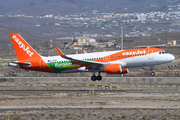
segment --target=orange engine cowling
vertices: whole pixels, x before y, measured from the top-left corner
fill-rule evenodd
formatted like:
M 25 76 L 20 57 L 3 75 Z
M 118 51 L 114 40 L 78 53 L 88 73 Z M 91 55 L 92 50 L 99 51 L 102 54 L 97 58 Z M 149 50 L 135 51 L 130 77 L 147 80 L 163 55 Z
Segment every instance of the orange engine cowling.
M 107 74 L 125 74 L 129 72 L 128 68 L 121 68 L 121 65 L 119 64 L 113 64 L 109 65 L 105 65 L 105 70 Z

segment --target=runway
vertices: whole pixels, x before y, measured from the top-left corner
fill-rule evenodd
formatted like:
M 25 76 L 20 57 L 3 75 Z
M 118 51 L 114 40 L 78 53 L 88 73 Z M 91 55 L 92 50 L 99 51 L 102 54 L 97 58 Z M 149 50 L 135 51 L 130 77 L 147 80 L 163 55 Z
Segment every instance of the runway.
M 88 118 L 91 119 L 98 119 L 103 120 L 112 117 L 119 119 L 139 119 L 139 116 L 143 118 L 149 119 L 149 115 L 153 116 L 154 120 L 154 116 L 171 119 L 176 119 L 180 118 L 179 114 L 180 110 L 180 105 L 179 101 L 180 95 L 180 91 L 159 91 L 155 90 L 117 90 L 115 94 L 113 91 L 105 92 L 105 90 L 98 92 L 96 89 L 95 94 L 89 94 L 90 90 L 0 90 L 0 119 L 8 119 L 8 115 L 12 119 L 16 118 L 27 119 L 61 119 L 74 119 L 76 120 Z
M 153 91 L 157 90 L 162 91 L 180 91 L 180 77 L 104 77 L 102 81 L 100 81 L 92 82 L 89 77 L 0 77 L 0 84 L 1 82 L 0 90 L 66 90 L 69 92 L 81 90 L 86 90 L 85 92 L 92 88 L 89 84 L 92 83 L 94 84 L 94 90 L 98 90 L 98 83 L 100 88 L 103 90 L 107 89 L 104 87 L 108 84 L 110 89 L 112 89 L 112 86 L 116 86 L 116 90 L 120 90 L 116 92 L 127 92 L 132 90 L 137 91 Z M 73 91 L 68 91 L 71 90 Z
M 7 119 L 7 115 L 10 115 L 10 118 L 13 118 L 14 113 L 19 116 L 23 119 L 32 119 L 32 115 L 37 119 L 52 119 L 52 117 L 58 119 L 62 118 L 63 119 L 70 117 L 69 119 L 81 119 L 88 118 L 97 119 L 105 117 L 108 120 L 110 116 L 109 113 L 113 113 L 117 119 L 121 119 L 122 116 L 126 116 L 127 120 L 129 117 L 139 119 L 139 118 L 135 116 L 143 116 L 144 118 L 151 113 L 152 116 L 160 116 L 165 117 L 171 119 L 176 119 L 175 116 L 179 115 L 180 109 L 180 105 L 179 101 L 180 95 L 180 78 L 160 78 L 156 77 L 148 78 L 141 78 L 125 77 L 121 78 L 117 77 L 109 78 L 111 77 L 104 77 L 103 81 L 98 81 L 94 82 L 94 95 L 92 92 L 93 87 L 88 84 L 93 82 L 86 77 L 73 77 L 64 77 L 60 78 L 42 77 L 33 78 L 23 77 L 5 77 L 0 79 L 1 84 L 0 91 L 0 119 Z M 102 85 L 102 91 L 98 89 L 97 83 Z M 112 86 L 116 86 L 116 91 L 112 91 Z M 107 90 L 108 88 L 104 86 L 109 84 L 109 91 Z M 171 115 L 175 117 L 168 117 Z M 96 118 L 93 117 L 96 115 Z
M 0 90 L 0 93 L 87 93 L 90 91 L 88 90 Z M 102 93 L 180 93 L 180 91 L 156 91 L 158 90 L 150 91 L 145 91 L 135 90 L 137 91 L 129 90 L 118 90 L 115 92 L 111 90 L 109 92 L 104 90 L 102 90 Z M 94 93 L 101 93 L 101 91 L 95 90 Z M 92 93 L 92 90 L 91 91 Z
M 0 111 L 8 111 L 17 110 L 15 111 L 20 110 L 29 110 L 27 111 L 34 110 L 66 110 L 64 109 L 70 110 L 68 109 L 74 110 L 85 109 L 83 110 L 87 109 L 90 110 L 97 109 L 97 110 L 101 108 L 98 108 L 0 108 Z M 180 108 L 102 108 L 103 109 L 109 110 L 107 109 L 112 110 L 180 110 Z

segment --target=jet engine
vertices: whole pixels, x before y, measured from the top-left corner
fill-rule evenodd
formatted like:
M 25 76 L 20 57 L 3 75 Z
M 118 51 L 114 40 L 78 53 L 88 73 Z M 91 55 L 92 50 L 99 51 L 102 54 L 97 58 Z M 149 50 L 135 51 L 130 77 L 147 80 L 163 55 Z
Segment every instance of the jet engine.
M 108 65 L 105 65 L 105 72 L 108 74 L 125 74 L 129 72 L 129 69 L 127 68 L 122 68 L 120 64 L 112 64 Z

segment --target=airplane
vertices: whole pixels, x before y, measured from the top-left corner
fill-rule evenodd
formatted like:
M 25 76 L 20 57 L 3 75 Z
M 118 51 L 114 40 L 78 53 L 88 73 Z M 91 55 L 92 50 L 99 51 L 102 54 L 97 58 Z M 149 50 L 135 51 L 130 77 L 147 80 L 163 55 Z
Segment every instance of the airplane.
M 56 46 L 55 47 L 59 54 L 59 56 L 49 56 L 47 57 L 39 55 L 18 33 L 11 33 L 10 36 L 12 43 L 14 47 L 15 51 L 18 61 L 14 61 L 9 63 L 9 66 L 19 68 L 32 70 L 39 71 L 55 73 L 61 73 L 82 72 L 93 72 L 93 76 L 92 74 L 91 79 L 93 81 L 99 80 L 98 81 L 102 80 L 102 76 L 100 74 L 101 72 L 105 72 L 108 74 L 125 74 L 129 72 L 129 68 L 138 67 L 150 66 L 151 70 L 151 75 L 154 76 L 155 74 L 153 71 L 153 66 L 167 63 L 171 62 L 176 58 L 171 54 L 167 53 L 165 50 L 157 48 L 139 48 L 137 49 L 119 50 L 114 51 L 98 52 L 82 54 L 78 54 L 66 55 Z M 96 72 L 98 72 L 98 76 L 95 75 Z

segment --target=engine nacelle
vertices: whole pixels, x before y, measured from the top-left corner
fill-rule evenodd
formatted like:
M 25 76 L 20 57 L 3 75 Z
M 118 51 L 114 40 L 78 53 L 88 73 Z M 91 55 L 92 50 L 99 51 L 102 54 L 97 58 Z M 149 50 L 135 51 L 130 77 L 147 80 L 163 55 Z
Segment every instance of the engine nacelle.
M 125 74 L 129 72 L 129 69 L 127 68 L 122 68 L 120 64 L 112 64 L 108 65 L 105 65 L 105 72 L 108 74 Z

